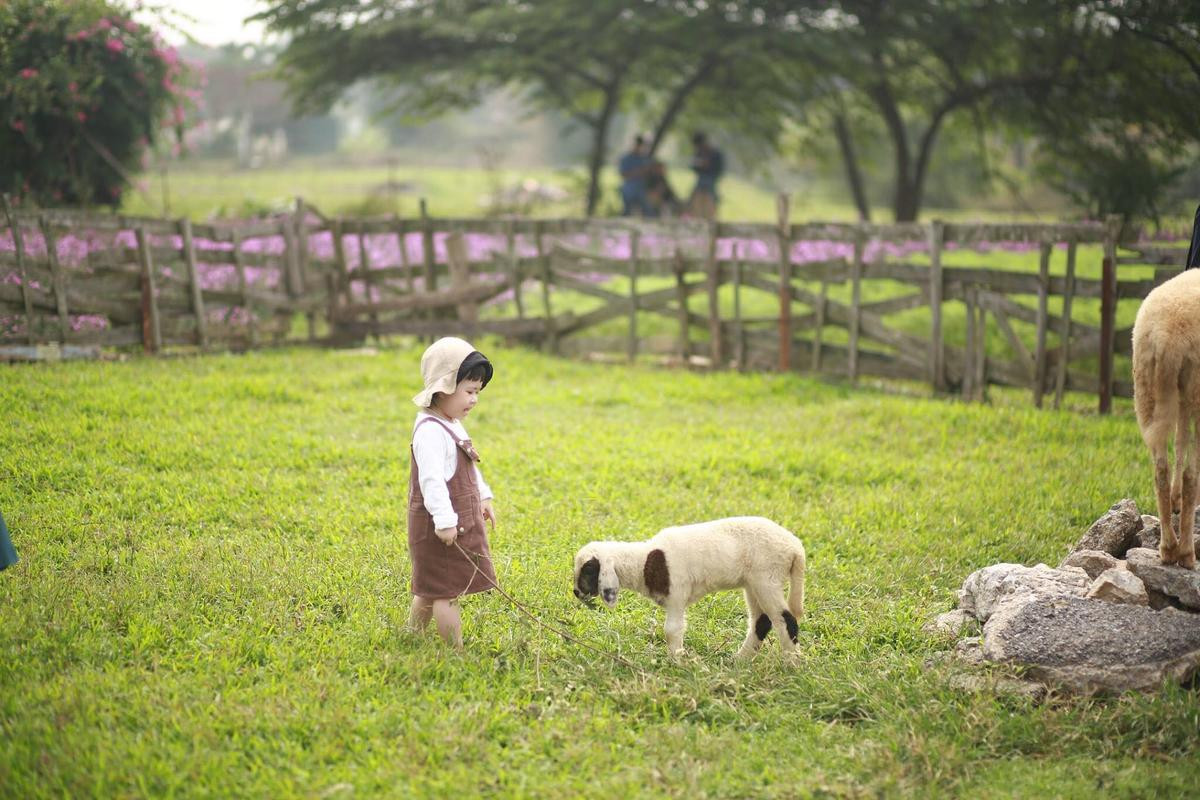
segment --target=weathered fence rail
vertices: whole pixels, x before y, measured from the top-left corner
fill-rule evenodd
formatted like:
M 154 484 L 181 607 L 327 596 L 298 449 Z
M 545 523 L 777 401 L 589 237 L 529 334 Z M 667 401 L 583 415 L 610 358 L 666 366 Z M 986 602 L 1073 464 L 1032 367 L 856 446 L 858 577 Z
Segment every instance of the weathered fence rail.
M 51 210 L 4 210 L 7 238 L 0 236 L 0 351 L 20 356 L 43 346 L 235 347 L 294 341 L 337 344 L 390 335 L 493 334 L 560 352 L 632 359 L 648 353 L 710 368 L 809 370 L 857 379 L 863 376 L 916 380 L 978 400 L 995 384 L 1027 387 L 1038 406 L 1050 395 L 1057 406 L 1066 391 L 1095 392 L 1102 409 L 1132 389 L 1114 360 L 1130 356 L 1130 326 L 1135 303 L 1182 264 L 1182 252 L 1175 244 L 1118 246 L 1116 224 L 791 224 L 783 201 L 776 224 L 671 222 L 623 220 L 435 219 L 424 213 L 418 218 L 330 219 L 299 199 L 290 213 L 267 220 L 207 224 Z M 1027 270 L 961 264 L 965 253 L 997 245 L 1038 258 Z

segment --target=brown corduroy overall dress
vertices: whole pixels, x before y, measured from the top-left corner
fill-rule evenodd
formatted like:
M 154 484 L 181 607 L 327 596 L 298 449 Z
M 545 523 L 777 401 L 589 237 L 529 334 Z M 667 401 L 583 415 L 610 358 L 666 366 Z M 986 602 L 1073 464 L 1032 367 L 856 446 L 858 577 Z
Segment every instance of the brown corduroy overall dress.
M 412 568 L 412 594 L 427 599 L 447 599 L 488 590 L 497 584 L 485 530 L 479 489 L 476 481 L 474 465 L 480 459 L 469 439 L 460 439 L 448 425 L 433 417 L 424 417 L 415 427 L 431 422 L 441 425 L 455 442 L 459 450 L 455 472 L 447 483 L 452 506 L 458 517 L 459 534 L 456 541 L 469 556 L 470 561 L 455 546 L 444 544 L 436 535 L 432 516 L 426 508 L 420 488 L 417 464 L 410 442 L 410 483 L 408 513 L 408 538 Z

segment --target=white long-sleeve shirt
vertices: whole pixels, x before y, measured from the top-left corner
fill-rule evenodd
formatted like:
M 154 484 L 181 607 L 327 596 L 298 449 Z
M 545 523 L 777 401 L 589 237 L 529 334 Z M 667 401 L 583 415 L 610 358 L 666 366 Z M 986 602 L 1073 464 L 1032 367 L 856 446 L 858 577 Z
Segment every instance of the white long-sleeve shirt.
M 454 510 L 449 496 L 448 483 L 456 471 L 460 452 L 454 440 L 439 422 L 449 426 L 461 440 L 470 438 L 460 421 L 449 422 L 421 410 L 414 421 L 413 450 L 420 488 L 426 508 L 431 515 L 436 529 L 457 527 L 458 517 Z M 491 499 L 493 494 L 477 465 L 473 464 L 481 500 Z M 431 417 L 437 421 L 416 427 L 425 417 Z

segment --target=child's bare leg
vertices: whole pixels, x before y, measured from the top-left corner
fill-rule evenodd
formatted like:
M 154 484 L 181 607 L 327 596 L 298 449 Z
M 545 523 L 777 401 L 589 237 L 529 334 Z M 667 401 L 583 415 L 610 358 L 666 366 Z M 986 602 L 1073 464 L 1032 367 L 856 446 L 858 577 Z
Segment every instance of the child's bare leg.
M 413 597 L 408 620 L 407 627 L 411 632 L 418 633 L 422 632 L 426 627 L 432 618 L 434 601 L 414 595 Z
M 456 649 L 462 649 L 461 617 L 458 601 L 450 599 L 439 599 L 432 601 L 432 614 L 439 633 L 445 642 Z

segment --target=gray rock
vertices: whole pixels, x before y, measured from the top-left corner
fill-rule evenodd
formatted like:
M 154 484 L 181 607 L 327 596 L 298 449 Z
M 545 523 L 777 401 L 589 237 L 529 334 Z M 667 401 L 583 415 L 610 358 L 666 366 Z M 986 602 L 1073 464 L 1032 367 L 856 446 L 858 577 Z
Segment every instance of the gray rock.
M 1150 515 L 1142 515 L 1143 526 L 1142 530 L 1138 532 L 1139 547 L 1153 549 L 1158 549 L 1161 536 L 1160 518 Z
M 1005 603 L 1017 601 L 1023 602 L 1036 597 L 1084 596 L 1091 582 L 1086 572 L 1078 567 L 1068 567 L 1053 569 L 1044 564 L 1028 567 L 1018 564 L 1003 563 L 990 566 L 977 571 L 968 576 L 959 592 L 959 607 L 982 622 L 987 620 L 996 608 Z
M 1129 570 L 1142 579 L 1146 587 L 1175 599 L 1183 607 L 1194 610 L 1200 610 L 1200 571 L 1186 569 L 1177 565 L 1163 566 L 1158 551 L 1144 548 L 1133 548 L 1126 555 L 1126 562 Z
M 951 674 L 947 679 L 947 684 L 955 690 L 970 692 L 980 692 L 1028 698 L 1036 702 L 1044 699 L 1048 688 L 1043 684 L 990 673 L 961 672 Z
M 928 634 L 946 635 L 956 638 L 970 625 L 975 622 L 974 617 L 963 609 L 956 609 L 951 611 L 941 614 L 933 620 L 927 623 L 923 628 Z
M 1089 588 L 1086 597 L 1116 603 L 1149 606 L 1149 597 L 1143 581 L 1122 565 L 1108 570 L 1096 577 Z
M 982 647 L 982 638 L 978 636 L 964 638 L 955 644 L 954 658 L 961 663 L 968 666 L 978 666 L 984 664 L 984 659 Z
M 1121 563 L 1116 557 L 1104 551 L 1092 550 L 1077 550 L 1066 557 L 1059 567 L 1077 567 L 1083 569 L 1090 579 L 1094 579 L 1102 573 L 1117 566 Z
M 1139 542 L 1137 536 L 1143 525 L 1142 519 L 1135 503 L 1130 499 L 1123 499 L 1112 506 L 1106 514 L 1094 522 L 1071 552 L 1084 550 L 1099 550 L 1120 558 L 1129 548 L 1138 546 Z
M 1200 667 L 1200 616 L 1172 609 L 1157 612 L 1145 607 L 1098 602 L 1072 597 L 1056 597 L 1002 605 L 984 626 L 982 653 L 990 661 L 1021 665 L 1025 676 L 1044 683 L 1060 686 L 1072 691 L 1088 693 L 1107 690 L 1151 689 L 1168 680 L 1186 682 Z

